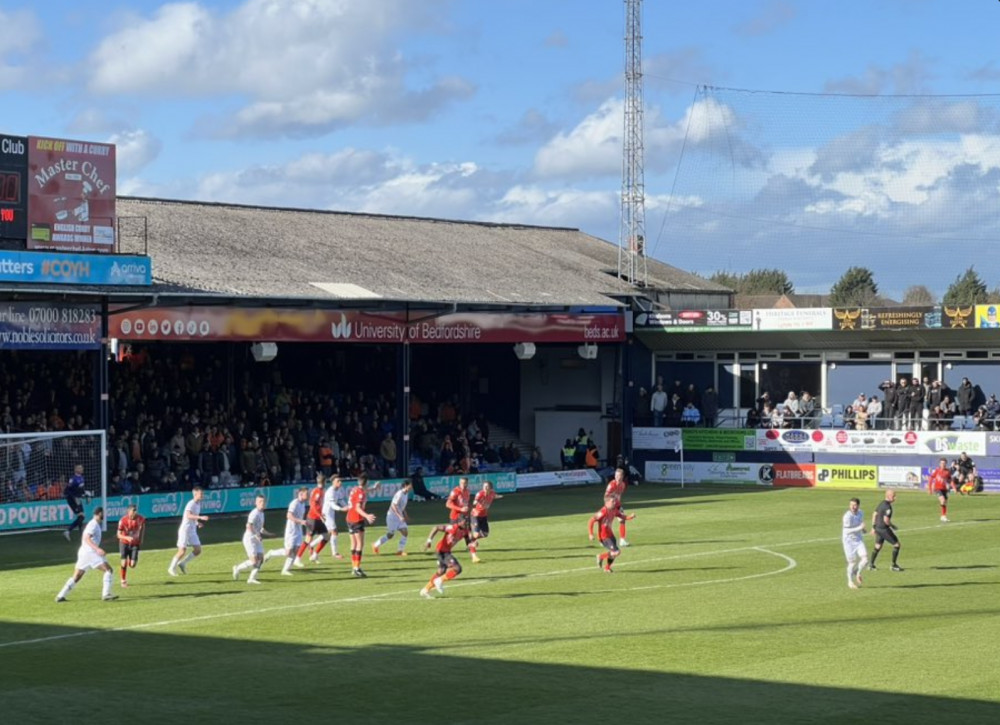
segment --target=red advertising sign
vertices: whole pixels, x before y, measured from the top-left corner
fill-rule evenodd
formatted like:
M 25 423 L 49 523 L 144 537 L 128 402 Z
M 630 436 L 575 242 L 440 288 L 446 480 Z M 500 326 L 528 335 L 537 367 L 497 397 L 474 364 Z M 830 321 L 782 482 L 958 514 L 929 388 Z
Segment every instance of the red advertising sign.
M 28 249 L 113 252 L 115 240 L 116 164 L 116 149 L 115 145 L 32 137 L 28 137 Z
M 797 464 L 777 463 L 773 466 L 773 474 L 772 487 L 815 487 L 816 473 L 814 464 Z
M 612 313 L 572 314 L 532 313 L 455 313 L 432 317 L 424 313 L 281 309 L 186 307 L 182 308 L 137 310 L 123 313 L 112 313 L 109 324 L 110 337 L 128 340 L 172 340 L 308 342 L 387 343 L 500 343 L 537 342 L 553 343 L 620 342 L 624 340 L 623 315 Z

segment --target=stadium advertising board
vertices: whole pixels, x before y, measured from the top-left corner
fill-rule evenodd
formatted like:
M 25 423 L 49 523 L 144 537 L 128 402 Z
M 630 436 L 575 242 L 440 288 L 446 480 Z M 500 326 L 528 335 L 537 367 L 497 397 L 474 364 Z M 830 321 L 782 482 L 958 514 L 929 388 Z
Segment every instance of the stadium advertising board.
M 123 255 L 101 256 L 96 255 L 52 252 L 25 252 L 0 250 L 0 281 L 11 282 L 108 286 L 148 286 L 152 284 L 151 258 L 147 256 Z
M 0 302 L 0 349 L 73 350 L 96 349 L 100 347 L 100 315 L 97 305 L 56 303 Z
M 960 452 L 965 452 L 971 456 L 985 456 L 987 451 L 986 440 L 986 432 L 943 432 L 923 432 L 919 434 L 918 452 L 922 454 L 957 456 Z
M 285 508 L 300 486 L 311 486 L 312 482 L 304 481 L 293 485 L 220 489 L 206 489 L 202 501 L 202 514 L 209 515 L 243 512 L 252 508 L 257 494 L 265 495 L 267 509 Z M 37 501 L 0 505 L 0 530 L 11 530 L 68 525 L 74 519 L 66 502 Z M 179 517 L 191 496 L 190 492 L 168 492 L 107 497 L 106 520 L 114 522 L 123 516 L 129 505 L 136 504 L 139 513 L 149 519 Z M 469 474 L 470 488 L 477 489 L 487 480 L 493 482 L 495 490 L 500 493 L 514 492 L 517 487 L 517 475 L 513 473 Z M 458 476 L 437 476 L 425 478 L 426 487 L 440 495 L 447 495 L 458 483 Z M 368 497 L 372 501 L 389 501 L 398 490 L 404 479 L 381 479 L 379 490 Z M 94 508 L 101 504 L 98 497 L 86 503 L 86 516 L 91 516 Z M 357 485 L 355 480 L 345 480 L 344 485 L 348 488 Z
M 632 440 L 633 448 L 639 450 L 679 450 L 681 446 L 682 434 L 681 429 L 677 428 L 649 427 L 632 427 Z
M 995 304 L 975 305 L 975 326 L 978 328 L 1000 328 L 1000 305 Z
M 777 488 L 798 487 L 815 487 L 816 470 L 814 464 L 796 463 L 775 463 L 773 464 L 763 464 L 759 477 L 764 481 L 769 481 L 770 485 Z M 764 470 L 765 466 L 771 470 Z
M 910 431 L 827 430 L 823 431 L 823 438 L 815 442 L 814 451 L 847 454 L 884 453 L 912 454 L 921 452 L 919 448 L 920 437 L 926 433 Z
M 986 456 L 1000 456 L 1000 432 L 986 432 Z
M 757 451 L 778 452 L 814 451 L 822 442 L 825 434 L 822 430 L 778 429 L 755 430 L 755 446 Z
M 815 467 L 815 487 L 820 488 L 841 488 L 845 489 L 862 488 L 878 488 L 878 470 L 876 465 L 844 465 L 817 463 Z
M 517 490 L 545 487 L 583 485 L 599 484 L 603 483 L 602 477 L 593 469 L 577 469 L 575 470 L 557 470 L 517 475 L 516 486 Z
M 647 461 L 645 465 L 645 477 L 646 481 L 676 484 L 730 484 L 771 485 L 760 479 L 762 464 L 752 463 L 714 462 L 667 462 Z
M 801 308 L 771 309 L 753 309 L 753 316 L 752 329 L 763 331 L 793 331 L 816 330 L 833 330 L 833 308 Z
M 915 489 L 926 488 L 926 483 L 932 469 L 912 466 L 878 465 L 878 485 L 882 488 Z
M 22 241 L 27 238 L 27 207 L 28 191 L 27 187 L 28 171 L 27 151 L 28 141 L 27 137 L 0 135 L 0 238 Z
M 977 470 L 980 476 L 983 480 L 983 485 L 984 491 L 991 492 L 1000 492 L 1000 469 L 990 468 L 979 468 L 977 465 Z
M 940 308 L 925 306 L 904 307 L 894 308 L 833 308 L 834 330 L 894 330 L 940 328 L 942 320 Z
M 349 343 L 516 343 L 520 342 L 579 343 L 620 342 L 624 340 L 624 316 L 619 313 L 590 313 L 568 314 L 542 313 L 457 313 L 428 318 L 426 314 L 399 312 L 381 312 L 284 309 L 187 307 L 183 308 L 136 310 L 122 313 L 112 312 L 109 324 L 110 336 L 125 340 L 169 340 L 309 342 L 331 341 Z
M 681 311 L 647 312 L 637 314 L 633 320 L 636 328 L 669 332 L 704 332 L 744 330 L 750 330 L 752 326 L 752 310 L 682 310 Z
M 689 451 L 756 451 L 755 430 L 744 429 L 693 428 L 682 429 L 683 449 Z
M 114 145 L 30 136 L 27 145 L 28 179 L 28 211 L 29 231 L 27 243 L 29 249 L 49 249 L 68 251 L 113 252 L 115 243 L 116 203 L 116 149 Z

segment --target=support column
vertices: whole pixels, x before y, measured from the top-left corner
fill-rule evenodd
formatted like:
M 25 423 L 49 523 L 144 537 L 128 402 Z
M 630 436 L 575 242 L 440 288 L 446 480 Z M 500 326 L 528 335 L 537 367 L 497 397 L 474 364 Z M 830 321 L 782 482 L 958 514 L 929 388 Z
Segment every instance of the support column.
M 403 477 L 409 476 L 409 463 L 411 447 L 409 411 L 411 396 L 410 370 L 411 358 L 410 342 L 407 340 L 397 347 L 397 358 L 396 365 L 397 375 L 396 398 L 398 402 L 396 419 L 398 432 L 397 439 L 397 475 Z

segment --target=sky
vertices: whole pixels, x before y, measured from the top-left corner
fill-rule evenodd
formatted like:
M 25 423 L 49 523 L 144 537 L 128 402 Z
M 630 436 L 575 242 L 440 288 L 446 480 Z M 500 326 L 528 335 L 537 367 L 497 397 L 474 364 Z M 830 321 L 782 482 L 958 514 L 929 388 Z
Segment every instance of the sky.
M 0 1 L 0 97 L 3 133 L 113 142 L 117 148 L 119 195 L 570 227 L 618 244 L 622 165 L 624 0 L 207 0 L 171 3 L 151 0 L 47 0 L 43 3 Z M 699 274 L 783 268 L 799 292 L 826 292 L 850 265 L 872 268 L 881 292 L 898 300 L 914 284 L 940 295 L 971 265 L 991 288 L 1000 286 L 1000 6 L 995 0 L 703 0 L 696 2 L 644 0 L 643 58 L 646 236 L 649 256 Z

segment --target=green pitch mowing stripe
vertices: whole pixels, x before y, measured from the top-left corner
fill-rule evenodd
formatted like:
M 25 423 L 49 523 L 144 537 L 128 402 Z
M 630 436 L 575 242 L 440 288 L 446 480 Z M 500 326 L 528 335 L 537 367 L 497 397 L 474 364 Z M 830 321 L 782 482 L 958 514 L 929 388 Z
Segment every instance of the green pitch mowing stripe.
M 638 514 L 613 575 L 599 572 L 594 558 L 600 549 L 586 540 L 586 521 L 601 504 L 598 488 L 531 492 L 506 497 L 493 507 L 492 534 L 479 548 L 483 563 L 472 565 L 462 545 L 456 551 L 465 571 L 431 602 L 417 596 L 435 569 L 435 558 L 419 551 L 429 527 L 446 519 L 441 503 L 412 503 L 408 558 L 364 552 L 369 579 L 353 579 L 349 563 L 329 558 L 284 578 L 275 559 L 264 567 L 259 588 L 232 581 L 231 566 L 242 559 L 242 518 L 213 519 L 201 532 L 206 548 L 183 578 L 166 576 L 176 522 L 153 525 L 138 567 L 117 602 L 101 602 L 99 576 L 89 572 L 63 605 L 51 599 L 71 571 L 76 549 L 54 532 L 0 540 L 0 663 L 5 722 L 112 721 L 130 704 L 141 722 L 286 722 L 317 717 L 355 723 L 701 722 L 984 722 L 1000 720 L 1000 687 L 995 666 L 1000 586 L 1000 497 L 963 497 L 950 503 L 951 524 L 939 524 L 935 500 L 925 494 L 901 492 L 896 508 L 905 572 L 890 573 L 888 551 L 857 592 L 847 589 L 839 526 L 851 492 L 641 488 L 626 493 L 625 508 Z M 880 497 L 876 491 L 860 494 L 868 518 Z M 271 511 L 267 527 L 280 530 L 282 511 Z M 369 532 L 368 546 L 384 530 L 377 524 Z

